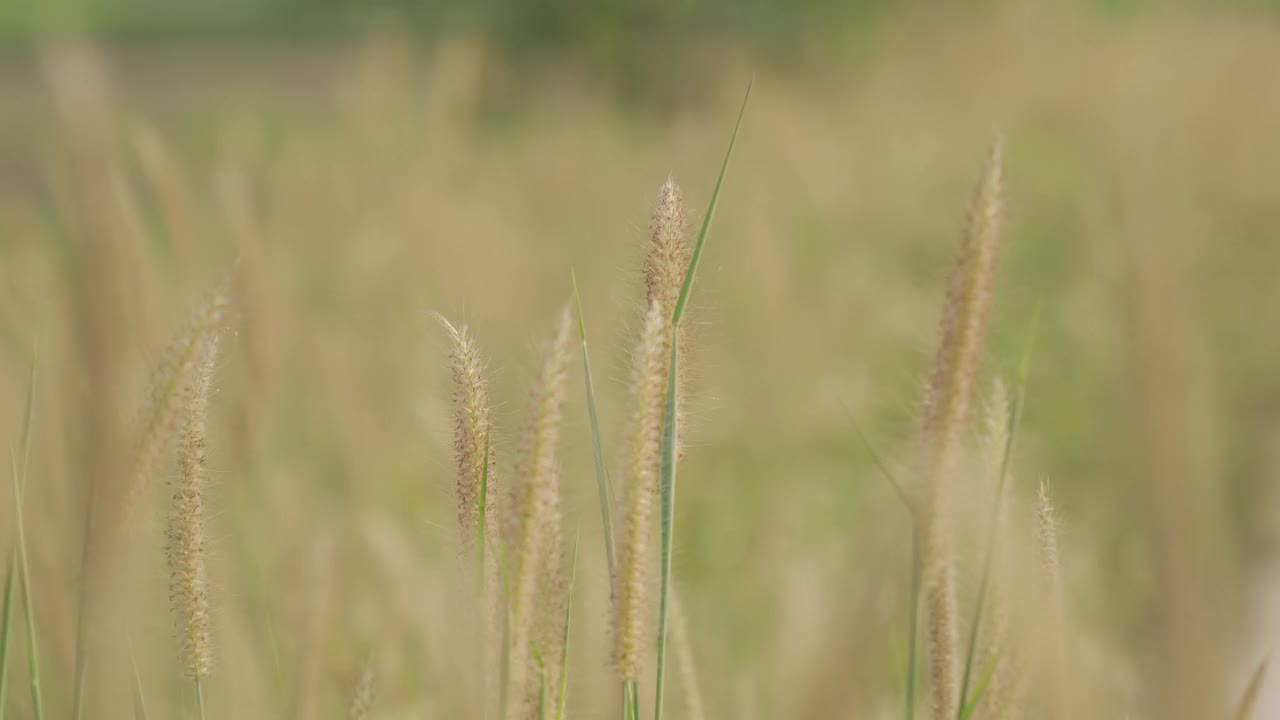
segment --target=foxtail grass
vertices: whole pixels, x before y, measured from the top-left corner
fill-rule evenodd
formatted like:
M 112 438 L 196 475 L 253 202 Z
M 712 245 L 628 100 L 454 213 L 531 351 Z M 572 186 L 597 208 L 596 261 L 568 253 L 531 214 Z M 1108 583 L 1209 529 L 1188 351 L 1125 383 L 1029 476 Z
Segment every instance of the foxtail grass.
M 556 691 L 557 695 L 555 720 L 564 720 L 567 701 L 570 636 L 572 613 L 572 599 L 577 569 L 580 532 L 575 530 L 574 544 L 572 549 L 567 582 L 565 588 L 565 607 L 563 621 L 563 636 L 560 644 L 561 660 L 559 671 L 559 683 Z
M 530 683 L 540 677 L 545 690 L 545 674 L 534 667 L 532 642 L 542 619 L 538 617 L 540 593 L 546 593 L 544 582 L 550 561 L 557 564 L 560 553 L 560 492 L 558 470 L 558 454 L 571 323 L 567 308 L 562 314 L 530 395 L 517 466 L 511 484 L 506 543 L 510 577 L 510 636 L 508 682 L 507 717 L 514 720 L 523 716 L 537 688 Z
M 464 555 L 474 551 L 482 554 L 489 540 L 477 534 L 477 529 L 484 528 L 484 532 L 497 532 L 496 476 L 492 448 L 486 446 L 492 436 L 493 418 L 484 363 L 475 342 L 466 326 L 455 326 L 442 316 L 436 317 L 448 333 L 452 344 L 451 364 L 454 386 L 454 402 L 457 415 L 454 437 L 454 447 L 457 475 L 455 486 L 458 518 Z M 485 492 L 485 503 L 482 509 L 480 499 Z
M 689 266 L 671 317 L 672 336 L 667 385 L 667 395 L 661 466 L 661 527 L 662 539 L 660 568 L 661 572 L 654 710 L 655 720 L 662 720 L 664 694 L 672 552 L 673 548 L 678 424 L 679 415 L 677 386 L 679 349 L 679 326 L 687 306 L 696 274 L 710 229 L 749 97 L 751 88 L 749 84 L 700 230 L 690 258 Z
M 652 568 L 654 509 L 662 449 L 663 405 L 666 397 L 664 337 L 668 319 L 656 299 L 650 305 L 632 361 L 630 424 L 621 474 L 622 496 L 622 532 L 618 568 L 613 590 L 614 606 L 612 625 L 614 663 L 624 683 L 637 683 L 644 669 L 643 657 L 650 635 Z
M 956 265 L 951 275 L 940 327 L 940 340 L 924 403 L 921 456 L 921 480 L 924 493 L 923 544 L 923 574 L 926 605 L 931 707 L 934 720 L 951 720 L 961 709 L 957 656 L 958 616 L 955 592 L 955 566 L 951 516 L 951 486 L 958 469 L 962 442 L 970 413 L 973 393 L 987 331 L 1003 223 L 1003 143 L 998 139 L 989 153 L 977 189 Z
M 212 335 L 197 350 L 196 361 L 188 381 L 187 402 L 178 445 L 178 475 L 173 483 L 169 512 L 166 553 L 170 575 L 170 595 L 175 621 L 181 663 L 188 678 L 194 683 L 201 717 L 204 717 L 203 684 L 211 669 L 212 659 L 210 628 L 209 585 L 206 555 L 206 513 L 205 493 L 208 484 L 207 451 L 207 418 L 212 379 L 217 356 L 218 336 Z

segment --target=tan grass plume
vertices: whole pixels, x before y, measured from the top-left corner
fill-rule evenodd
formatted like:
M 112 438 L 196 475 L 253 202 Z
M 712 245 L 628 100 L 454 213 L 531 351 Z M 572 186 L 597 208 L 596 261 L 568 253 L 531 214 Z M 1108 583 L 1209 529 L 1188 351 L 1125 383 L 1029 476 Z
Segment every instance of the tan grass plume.
M 198 682 L 208 675 L 212 661 L 209 621 L 208 574 L 205 555 L 205 524 L 206 520 L 205 491 L 208 481 L 206 446 L 208 404 L 218 342 L 216 334 L 206 339 L 196 351 L 195 362 L 188 380 L 187 399 L 178 446 L 178 474 L 171 489 L 166 552 L 170 574 L 170 597 L 174 613 L 182 663 L 188 676 Z
M 938 720 L 949 720 L 955 715 L 959 692 L 958 633 L 951 499 L 951 484 L 958 468 L 960 452 L 971 410 L 972 397 L 986 335 L 1003 224 L 1003 144 L 998 138 L 990 150 L 976 192 L 957 261 L 951 275 L 940 330 L 940 340 L 925 399 L 921 445 L 924 547 L 923 562 L 932 717 Z
M 513 720 L 531 715 L 530 701 L 537 698 L 536 669 L 533 664 L 531 643 L 541 622 L 539 600 L 548 567 L 559 567 L 562 563 L 561 515 L 558 464 L 558 450 L 571 336 L 571 318 L 567 307 L 560 315 L 555 335 L 546 353 L 529 397 L 527 413 L 515 471 L 510 484 L 509 512 L 505 516 L 507 532 L 506 544 L 510 589 L 511 655 L 509 664 L 508 717 Z M 540 648 L 546 666 L 554 665 L 555 648 Z
M 492 444 L 493 422 L 485 365 L 474 339 L 465 325 L 457 327 L 438 314 L 437 319 L 449 334 L 452 344 L 451 365 L 454 387 L 454 399 L 457 415 L 454 438 L 454 452 L 457 465 L 456 494 L 457 510 L 463 550 L 467 555 L 473 550 L 477 535 L 482 485 L 487 483 L 488 489 L 485 495 L 485 543 L 497 548 L 492 536 L 497 532 L 497 502 L 495 462 Z
M 643 660 L 651 631 L 653 609 L 650 605 L 655 566 L 654 545 L 655 528 L 654 509 L 657 499 L 665 401 L 667 353 L 664 349 L 665 330 L 669 327 L 669 316 L 656 298 L 651 302 L 632 361 L 630 424 L 624 447 L 624 458 L 620 475 L 622 502 L 621 525 L 622 535 L 619 545 L 618 571 L 613 594 L 614 605 L 612 621 L 613 661 L 622 679 L 638 681 L 644 671 Z

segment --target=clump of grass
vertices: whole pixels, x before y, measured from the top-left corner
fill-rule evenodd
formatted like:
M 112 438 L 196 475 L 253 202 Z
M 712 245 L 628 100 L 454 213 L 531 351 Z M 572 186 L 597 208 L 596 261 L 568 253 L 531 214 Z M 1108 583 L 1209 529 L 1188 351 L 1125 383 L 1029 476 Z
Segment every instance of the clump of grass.
M 538 599 L 545 588 L 559 586 L 548 581 L 547 573 L 561 567 L 561 526 L 558 451 L 570 337 L 570 317 L 566 309 L 561 315 L 554 337 L 546 353 L 530 395 L 517 466 L 511 484 L 506 540 L 508 571 L 510 579 L 510 644 L 507 717 L 514 719 L 524 716 L 530 703 L 538 695 L 538 687 L 532 681 L 542 673 L 534 661 L 533 640 L 540 624 Z M 558 648 L 542 647 L 538 653 L 542 658 L 559 658 L 559 654 L 547 655 Z
M 173 484 L 169 512 L 166 553 L 170 572 L 170 596 L 176 623 L 181 662 L 187 675 L 195 684 L 201 714 L 203 718 L 203 681 L 209 674 L 212 663 L 208 578 L 206 559 L 206 520 L 205 493 L 208 482 L 206 450 L 208 406 L 219 338 L 215 335 L 208 338 L 196 352 L 196 358 L 186 391 L 187 401 L 178 447 L 178 475 Z
M 924 403 L 921 455 L 921 479 L 924 493 L 923 548 L 923 573 L 926 608 L 931 706 L 934 720 L 949 720 L 959 712 L 958 629 L 951 513 L 951 485 L 956 475 L 988 324 L 1003 223 L 1003 144 L 998 139 L 990 150 L 975 195 L 956 265 L 951 275 L 940 327 L 940 340 Z

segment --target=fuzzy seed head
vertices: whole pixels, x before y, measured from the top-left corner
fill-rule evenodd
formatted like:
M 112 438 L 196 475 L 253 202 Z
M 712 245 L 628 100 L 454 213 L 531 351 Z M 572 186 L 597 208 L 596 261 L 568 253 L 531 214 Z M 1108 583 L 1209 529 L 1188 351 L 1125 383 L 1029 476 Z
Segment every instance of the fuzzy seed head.
M 205 554 L 205 508 L 204 493 L 208 478 L 206 455 L 206 430 L 208 403 L 217 347 L 217 336 L 210 336 L 198 349 L 186 390 L 187 398 L 178 444 L 178 475 L 173 482 L 167 534 L 168 545 L 166 553 L 170 572 L 170 597 L 175 619 L 182 663 L 188 676 L 197 681 L 208 675 L 211 663 L 208 581 Z
M 178 431 L 179 420 L 193 400 L 192 393 L 199 383 L 193 381 L 193 375 L 197 373 L 201 350 L 219 330 L 231 301 L 232 275 L 228 274 L 215 287 L 196 310 L 181 333 L 170 344 L 161 363 L 153 372 L 148 394 L 139 414 L 137 435 L 130 480 L 128 505 L 131 509 L 145 492 L 164 452 L 165 446 Z
M 647 639 L 651 636 L 649 598 L 651 593 L 653 561 L 654 511 L 659 482 L 665 399 L 667 355 L 664 340 L 669 318 L 656 298 L 651 302 L 632 361 L 630 424 L 625 445 L 625 458 L 620 474 L 622 498 L 622 540 L 619 546 L 618 570 L 613 594 L 614 608 L 612 623 L 615 665 L 623 680 L 638 680 L 644 671 L 643 662 Z
M 466 326 L 457 327 L 441 316 L 436 317 L 449 334 L 452 344 L 450 359 L 454 386 L 454 400 L 457 417 L 455 428 L 454 449 L 457 467 L 456 494 L 457 508 L 463 553 L 469 553 L 474 549 L 479 518 L 482 484 L 487 483 L 488 487 L 485 493 L 485 535 L 496 532 L 497 503 L 495 463 L 491 440 L 493 433 L 493 418 L 484 363 L 474 340 Z M 485 473 L 488 464 L 487 480 Z
M 661 187 L 652 220 L 652 239 L 645 265 L 646 300 L 648 304 L 658 301 L 668 317 L 672 314 L 682 289 L 691 258 L 691 251 L 687 239 L 687 224 L 682 193 L 673 180 L 669 178 Z
M 989 153 L 977 190 L 956 264 L 951 274 L 940 330 L 940 341 L 924 402 L 920 478 L 925 502 L 923 508 L 924 555 L 923 562 L 932 713 L 938 720 L 955 717 L 959 694 L 958 635 L 954 552 L 951 523 L 950 484 L 958 469 L 960 448 L 970 413 L 973 391 L 985 341 L 1003 224 L 1003 145 L 998 139 Z
M 566 308 L 561 315 L 554 338 L 546 354 L 531 393 L 515 473 L 512 477 L 507 532 L 508 566 L 512 580 L 510 601 L 511 609 L 510 717 L 520 717 L 532 690 L 536 696 L 536 687 L 531 681 L 534 672 L 529 643 L 537 631 L 539 588 L 546 568 L 562 566 L 561 512 L 558 467 L 558 450 L 572 327 L 569 313 Z

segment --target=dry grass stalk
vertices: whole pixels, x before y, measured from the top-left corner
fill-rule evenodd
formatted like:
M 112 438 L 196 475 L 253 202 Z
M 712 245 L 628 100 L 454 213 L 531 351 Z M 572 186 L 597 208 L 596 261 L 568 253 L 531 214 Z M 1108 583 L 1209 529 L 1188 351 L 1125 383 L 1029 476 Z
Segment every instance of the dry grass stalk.
M 644 671 L 643 660 L 651 636 L 652 610 L 650 603 L 654 580 L 654 511 L 657 497 L 666 385 L 666 364 L 668 360 L 664 339 L 669 317 L 655 298 L 646 314 L 639 342 L 633 356 L 630 419 L 621 474 L 622 512 L 621 519 L 622 537 L 619 545 L 618 572 L 613 593 L 614 603 L 612 623 L 614 664 L 623 680 L 638 681 Z
M 209 622 L 208 576 L 205 554 L 205 505 L 204 494 L 208 481 L 206 446 L 208 404 L 218 342 L 216 334 L 204 341 L 196 352 L 196 359 L 186 383 L 186 406 L 179 440 L 178 459 L 179 473 L 173 484 L 169 512 L 166 553 L 170 572 L 170 597 L 175 619 L 182 663 L 188 676 L 197 683 L 208 675 L 212 661 Z
M 548 567 L 562 567 L 560 494 L 557 458 L 571 336 L 570 314 L 566 308 L 561 314 L 557 329 L 530 394 L 528 410 L 515 473 L 511 482 L 506 544 L 510 591 L 511 653 L 509 665 L 508 718 L 527 717 L 537 697 L 537 670 L 533 661 L 531 644 L 540 624 L 539 597 Z M 539 652 L 551 673 L 559 672 L 551 667 L 560 657 L 555 647 L 540 647 Z
M 924 538 L 923 564 L 932 713 L 936 720 L 950 720 L 956 713 L 959 694 L 958 639 L 950 486 L 957 471 L 964 434 L 970 414 L 973 392 L 986 335 L 1003 221 L 1003 145 L 998 139 L 991 149 L 977 189 L 956 265 L 951 275 L 940 331 L 941 338 L 928 386 L 923 415 L 921 479 L 925 495 L 923 524 Z

